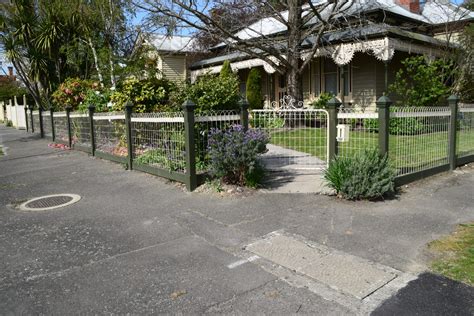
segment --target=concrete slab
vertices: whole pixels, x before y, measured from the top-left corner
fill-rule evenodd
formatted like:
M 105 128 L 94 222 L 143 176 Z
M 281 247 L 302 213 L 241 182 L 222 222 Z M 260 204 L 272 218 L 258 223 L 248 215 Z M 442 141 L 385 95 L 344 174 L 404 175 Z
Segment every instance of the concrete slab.
M 294 150 L 271 144 L 267 144 L 268 151 L 262 156 L 261 160 L 265 167 L 269 170 L 318 170 L 322 171 L 326 166 L 326 162 L 312 155 L 307 153 Z
M 316 244 L 310 244 L 294 238 L 278 234 L 271 234 L 269 237 L 249 245 L 246 249 L 264 258 L 292 270 L 312 278 L 329 286 L 335 289 L 351 295 L 359 299 L 363 299 L 392 280 L 397 277 L 396 271 L 388 267 L 384 268 L 367 260 L 334 250 L 325 246 Z
M 321 172 L 315 171 L 289 170 L 291 171 L 275 171 L 269 172 L 263 184 L 265 188 L 260 190 L 265 193 L 296 193 L 319 194 L 330 194 L 334 191 L 327 187 Z

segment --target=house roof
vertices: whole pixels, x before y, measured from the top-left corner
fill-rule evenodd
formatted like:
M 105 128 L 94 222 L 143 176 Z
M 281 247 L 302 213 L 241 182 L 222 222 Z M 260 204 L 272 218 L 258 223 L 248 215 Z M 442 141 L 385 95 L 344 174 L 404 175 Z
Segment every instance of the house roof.
M 450 3 L 449 0 L 427 0 L 424 4 L 421 0 L 421 10 L 420 14 L 413 13 L 401 6 L 396 4 L 395 0 L 355 0 L 353 4 L 349 1 L 344 12 L 339 15 L 348 16 L 355 16 L 374 11 L 379 10 L 392 13 L 424 24 L 433 25 L 457 21 L 474 19 L 474 12 L 465 9 Z M 275 18 L 269 17 L 258 21 L 234 34 L 241 39 L 249 39 L 278 34 L 286 31 L 287 27 Z M 288 20 L 288 10 L 281 13 L 284 19 Z M 329 6 L 325 11 L 321 12 L 323 19 L 329 12 Z M 329 0 L 312 1 L 316 5 L 324 3 Z M 307 24 L 314 24 L 318 22 L 315 17 Z M 225 46 L 225 43 L 219 43 L 216 48 Z M 304 7 L 308 8 L 308 4 Z
M 173 52 L 180 52 L 185 53 L 197 51 L 194 48 L 194 40 L 192 37 L 184 36 L 179 36 L 175 35 L 173 36 L 169 36 L 158 34 L 151 34 L 147 40 L 150 44 L 154 46 L 158 51 Z
M 392 26 L 385 24 L 374 24 L 372 25 L 362 26 L 358 28 L 354 28 L 330 32 L 323 35 L 321 39 L 322 44 L 325 45 L 335 44 L 345 42 L 353 42 L 355 39 L 362 40 L 378 38 L 389 36 L 393 38 L 400 38 L 409 40 L 411 42 L 419 42 L 433 46 L 444 47 L 448 44 L 446 42 L 429 36 L 400 29 L 399 27 Z M 198 69 L 220 64 L 225 60 L 234 61 L 250 58 L 248 54 L 241 52 L 235 52 L 233 53 L 224 55 L 208 59 L 202 60 L 191 65 L 191 69 Z M 310 48 L 314 43 L 314 37 L 307 37 L 302 44 L 302 48 Z

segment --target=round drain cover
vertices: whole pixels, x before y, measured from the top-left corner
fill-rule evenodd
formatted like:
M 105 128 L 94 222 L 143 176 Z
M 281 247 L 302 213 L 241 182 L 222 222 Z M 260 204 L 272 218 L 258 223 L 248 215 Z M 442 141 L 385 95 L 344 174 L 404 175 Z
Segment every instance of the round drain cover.
M 67 206 L 77 202 L 82 198 L 78 195 L 74 194 L 54 194 L 56 195 L 51 195 L 34 198 L 29 200 L 25 202 L 19 206 L 20 209 L 26 211 L 41 211 L 54 209 Z

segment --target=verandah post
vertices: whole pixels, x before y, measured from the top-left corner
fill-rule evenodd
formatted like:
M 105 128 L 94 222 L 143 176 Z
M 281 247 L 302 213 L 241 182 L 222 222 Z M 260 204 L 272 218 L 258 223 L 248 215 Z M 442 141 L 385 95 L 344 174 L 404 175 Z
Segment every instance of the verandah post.
M 388 155 L 389 149 L 389 135 L 390 113 L 390 107 L 392 103 L 389 97 L 384 95 L 377 100 L 376 104 L 378 111 L 378 140 L 379 152 L 381 156 Z
M 188 100 L 183 103 L 182 107 L 184 114 L 185 137 L 186 155 L 186 178 L 185 183 L 188 190 L 191 191 L 195 190 L 197 186 L 196 161 L 195 144 L 195 133 L 194 129 L 195 121 L 194 111 L 196 105 L 192 101 Z
M 94 117 L 95 106 L 91 104 L 88 106 L 89 114 L 90 133 L 91 145 L 91 155 L 94 156 L 95 156 L 95 146 L 96 148 L 95 141 L 94 122 L 93 115 Z
M 337 139 L 336 141 L 337 135 L 337 112 L 342 103 L 336 98 L 334 97 L 327 102 L 327 108 L 329 117 L 328 118 L 328 141 L 327 139 L 328 145 L 328 161 L 330 162 L 334 159 L 337 154 Z
M 241 124 L 243 127 L 244 131 L 247 131 L 249 126 L 249 114 L 248 109 L 249 105 L 248 101 L 244 98 L 242 99 L 241 99 L 239 103 L 240 107 L 240 118 Z
M 125 116 L 126 132 L 128 156 L 127 158 L 128 164 L 128 170 L 132 170 L 133 168 L 133 151 L 134 153 L 133 146 L 132 134 L 131 125 L 131 116 L 133 108 L 133 104 L 131 101 L 127 101 L 125 105 Z
M 72 109 L 73 108 L 69 105 L 65 107 L 66 113 L 67 124 L 68 138 L 68 144 L 69 148 L 72 148 L 72 133 L 71 126 L 70 113 Z
M 448 152 L 450 170 L 456 169 L 457 165 L 457 150 L 456 146 L 457 138 L 457 125 L 458 109 L 459 97 L 455 95 L 451 95 L 447 100 L 451 111 L 449 129 L 449 154 Z

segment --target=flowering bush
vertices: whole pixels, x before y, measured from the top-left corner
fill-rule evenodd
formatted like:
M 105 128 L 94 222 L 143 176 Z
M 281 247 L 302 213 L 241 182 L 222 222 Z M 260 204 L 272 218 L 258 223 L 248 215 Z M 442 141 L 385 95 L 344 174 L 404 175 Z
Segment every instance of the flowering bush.
M 257 159 L 259 155 L 267 152 L 266 145 L 269 141 L 268 135 L 261 130 L 253 129 L 245 131 L 241 125 L 234 125 L 226 130 L 212 129 L 209 136 L 208 145 L 209 156 L 211 161 L 211 173 L 216 176 L 221 178 L 226 183 L 230 184 L 249 185 L 254 186 L 259 182 L 255 180 L 255 176 L 261 173 L 261 167 L 258 163 Z
M 76 78 L 69 78 L 64 81 L 52 95 L 53 105 L 56 110 L 63 110 L 69 104 L 75 111 L 86 97 L 87 91 L 96 89 L 96 91 L 100 89 L 99 83 L 89 80 L 83 80 Z
M 116 92 L 112 94 L 111 99 L 114 111 L 123 111 L 126 102 L 129 100 L 134 104 L 134 112 L 147 112 L 168 111 L 172 110 L 169 105 L 169 94 L 172 89 L 174 89 L 174 85 L 170 82 L 168 80 L 152 78 L 140 80 L 133 78 L 127 80 L 121 84 Z
M 109 111 L 112 105 L 110 101 L 112 92 L 108 89 L 104 91 L 100 91 L 99 89 L 90 89 L 86 91 L 84 100 L 79 104 L 78 109 L 81 112 L 87 112 L 89 105 L 95 105 L 95 112 L 105 112 Z

